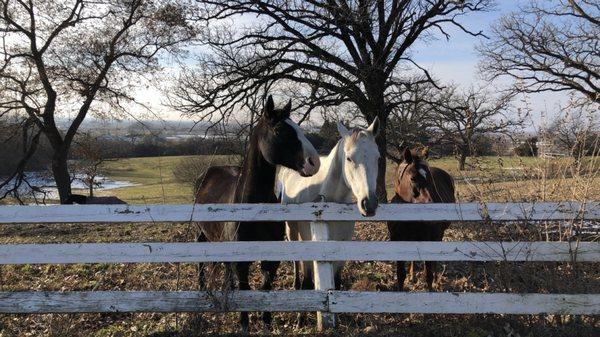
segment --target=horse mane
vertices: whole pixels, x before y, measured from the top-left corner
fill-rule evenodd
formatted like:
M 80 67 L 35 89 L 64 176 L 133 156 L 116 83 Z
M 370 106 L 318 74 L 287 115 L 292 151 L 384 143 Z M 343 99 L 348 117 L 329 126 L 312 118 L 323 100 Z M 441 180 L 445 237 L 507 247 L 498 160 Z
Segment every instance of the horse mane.
M 365 129 L 354 128 L 349 138 L 350 142 L 352 143 L 358 141 L 362 136 L 366 136 L 368 135 L 368 131 L 364 130 Z

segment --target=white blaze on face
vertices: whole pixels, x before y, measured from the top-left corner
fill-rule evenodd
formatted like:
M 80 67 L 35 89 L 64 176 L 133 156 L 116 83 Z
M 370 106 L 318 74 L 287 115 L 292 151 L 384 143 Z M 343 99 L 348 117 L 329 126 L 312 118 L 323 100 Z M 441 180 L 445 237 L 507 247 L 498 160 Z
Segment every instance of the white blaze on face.
M 422 178 L 427 178 L 427 171 L 425 169 L 421 168 L 417 171 L 424 177 Z
M 363 209 L 362 200 L 376 198 L 376 185 L 378 170 L 379 151 L 373 135 L 365 131 L 358 131 L 361 133 L 353 138 L 353 136 L 347 136 L 344 143 L 344 177 L 346 182 L 352 190 L 357 202 L 357 206 L 363 215 L 367 212 Z
M 320 165 L 320 159 L 318 153 L 314 147 L 306 137 L 302 131 L 297 124 L 290 119 L 286 119 L 285 122 L 293 128 L 296 132 L 297 137 L 301 144 L 303 149 L 304 163 L 302 170 L 302 173 L 308 176 L 311 176 L 318 172 Z

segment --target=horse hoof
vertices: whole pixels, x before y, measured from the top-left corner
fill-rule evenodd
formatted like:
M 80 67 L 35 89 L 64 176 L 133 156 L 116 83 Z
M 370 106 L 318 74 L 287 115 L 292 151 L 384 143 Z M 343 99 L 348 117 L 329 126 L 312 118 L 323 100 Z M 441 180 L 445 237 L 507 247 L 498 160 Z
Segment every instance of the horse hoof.
M 270 325 L 265 325 L 267 324 L 263 325 L 263 332 L 262 330 L 263 335 L 270 335 L 270 331 L 271 331 Z
M 298 331 L 302 329 L 304 325 L 303 313 L 298 313 L 297 316 L 296 322 L 294 326 L 294 331 Z

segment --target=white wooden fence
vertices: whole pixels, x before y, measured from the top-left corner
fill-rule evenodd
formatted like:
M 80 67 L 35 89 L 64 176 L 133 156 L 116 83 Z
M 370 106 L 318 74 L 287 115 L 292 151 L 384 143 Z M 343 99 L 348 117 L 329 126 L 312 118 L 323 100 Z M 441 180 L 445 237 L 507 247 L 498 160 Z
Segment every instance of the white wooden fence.
M 0 265 L 13 264 L 214 262 L 231 262 L 265 260 L 288 261 L 298 260 L 316 261 L 315 291 L 255 291 L 215 292 L 186 291 L 168 292 L 163 291 L 21 292 L 0 292 L 0 313 L 158 312 L 241 311 L 319 311 L 319 329 L 335 326 L 335 313 L 351 312 L 378 313 L 438 313 L 461 314 L 481 313 L 524 314 L 575 314 L 600 315 L 600 294 L 435 293 L 369 292 L 334 291 L 331 261 L 348 260 L 363 261 L 426 260 L 439 261 L 549 261 L 600 262 L 600 242 L 340 242 L 328 241 L 327 227 L 323 225 L 323 220 L 364 221 L 354 206 L 328 203 L 313 203 L 298 205 L 257 204 L 217 205 L 163 205 L 141 206 L 116 205 L 56 206 L 0 206 L 0 223 L 11 224 L 52 223 L 117 223 L 213 221 L 269 221 L 300 220 L 312 222 L 314 242 L 143 243 L 20 244 L 0 244 Z M 423 204 L 383 204 L 369 221 L 454 221 L 492 223 L 507 221 L 579 221 L 600 219 L 600 203 L 565 202 L 561 203 Z

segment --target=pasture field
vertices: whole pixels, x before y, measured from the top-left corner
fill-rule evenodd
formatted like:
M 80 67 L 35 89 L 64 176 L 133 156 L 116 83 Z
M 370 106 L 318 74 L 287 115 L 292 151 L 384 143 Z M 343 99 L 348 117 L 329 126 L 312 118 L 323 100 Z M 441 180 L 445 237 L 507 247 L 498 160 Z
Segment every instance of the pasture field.
M 477 157 L 467 159 L 467 171 L 458 171 L 455 158 L 450 157 L 429 160 L 430 165 L 445 169 L 455 178 L 459 200 L 463 202 L 474 201 L 526 201 L 595 200 L 600 200 L 600 158 L 595 157 L 585 158 L 579 164 L 575 164 L 571 158 L 494 157 Z M 173 175 L 173 169 L 184 160 L 195 160 L 205 165 L 232 165 L 240 161 L 236 156 L 176 156 L 172 157 L 155 157 L 122 159 L 105 163 L 105 173 L 110 179 L 133 182 L 136 186 L 97 192 L 101 195 L 115 195 L 131 204 L 189 203 L 193 201 L 192 185 L 178 182 Z M 388 197 L 393 195 L 394 179 L 396 172 L 396 164 L 389 161 L 386 176 Z
M 549 159 L 506 157 L 485 157 L 470 160 L 467 172 L 457 172 L 454 158 L 431 159 L 429 164 L 447 169 L 455 178 L 460 201 L 482 201 L 600 200 L 600 158 L 587 158 L 577 165 L 569 158 Z M 348 314 L 339 316 L 339 326 L 333 336 L 465 336 L 469 337 L 598 336 L 600 317 L 581 317 L 554 315 L 467 315 Z M 0 315 L 0 337 L 15 336 L 152 336 L 156 337 L 171 336 L 237 335 L 237 314 L 178 314 L 146 313 L 142 314 L 18 315 Z M 51 290 L 195 290 L 197 266 L 191 264 L 93 264 L 0 266 L 0 291 Z M 569 263 L 451 262 L 438 265 L 442 275 L 436 291 L 575 293 L 600 293 L 600 263 Z M 194 223 L 167 224 L 141 224 L 0 225 L 0 243 L 137 242 L 183 242 L 193 240 L 197 229 Z M 138 185 L 99 193 L 115 195 L 133 204 L 170 203 L 191 202 L 192 185 L 177 182 L 172 173 L 173 167 L 189 157 L 127 158 L 107 163 L 106 172 L 111 179 L 129 181 Z M 496 224 L 473 224 L 455 223 L 447 231 L 445 241 L 471 240 L 484 241 L 554 240 L 565 239 L 564 233 L 557 233 L 558 223 L 547 223 L 536 226 L 524 223 Z M 343 289 L 381 291 L 390 291 L 394 284 L 394 264 L 387 262 L 353 262 L 347 264 L 343 276 Z M 294 328 L 296 313 L 276 313 L 274 317 L 273 335 L 315 335 L 316 315 L 310 313 L 307 325 L 299 330 Z M 355 240 L 387 240 L 386 224 L 364 222 L 357 225 Z M 275 282 L 275 289 L 292 289 L 293 278 L 292 263 L 284 262 Z M 216 265 L 209 269 L 209 282 L 214 289 L 221 287 L 222 266 Z M 408 291 L 425 291 L 424 276 L 419 272 L 416 279 L 407 283 Z M 231 163 L 231 158 L 224 157 L 196 157 L 201 162 L 219 164 Z M 256 334 L 263 330 L 258 314 L 251 314 L 251 331 Z M 395 165 L 388 165 L 388 194 L 392 194 Z M 570 239 L 600 240 L 600 235 L 592 233 Z M 261 276 L 254 265 L 252 277 L 253 287 L 258 285 Z

